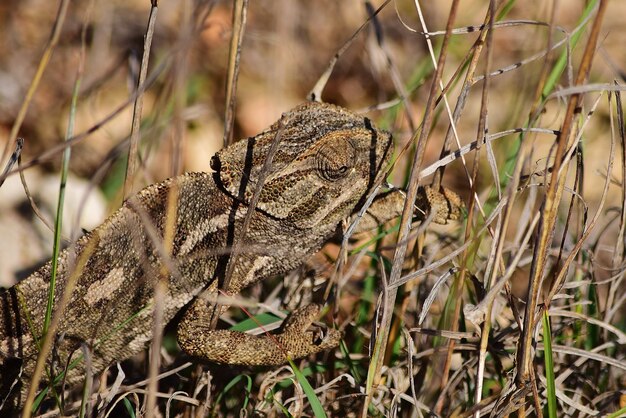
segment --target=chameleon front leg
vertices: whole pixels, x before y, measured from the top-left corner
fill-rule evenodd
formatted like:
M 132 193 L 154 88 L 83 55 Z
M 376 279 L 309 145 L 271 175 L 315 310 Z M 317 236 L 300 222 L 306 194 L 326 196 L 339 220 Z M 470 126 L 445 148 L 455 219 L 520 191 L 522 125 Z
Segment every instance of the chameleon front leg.
M 225 364 L 253 366 L 264 366 L 284 364 L 290 359 L 302 358 L 317 352 L 335 347 L 339 344 L 341 333 L 337 330 L 329 329 L 327 335 L 319 339 L 317 333 L 309 329 L 314 320 L 319 316 L 320 305 L 312 304 L 294 311 L 283 324 L 280 332 L 276 334 L 250 335 L 242 332 L 226 330 L 211 330 L 210 325 L 212 316 L 223 313 L 228 307 L 221 304 L 219 309 L 215 303 L 206 303 L 206 297 L 197 297 L 187 311 L 178 326 L 178 342 L 182 349 L 189 354 L 213 362 Z
M 430 212 L 433 212 L 433 222 L 440 224 L 445 224 L 450 220 L 457 220 L 461 218 L 461 210 L 463 203 L 460 197 L 456 193 L 442 186 L 439 191 L 427 186 L 420 186 L 417 195 L 414 212 L 416 217 L 421 220 L 425 219 Z M 405 194 L 398 189 L 395 189 L 377 196 L 359 221 L 355 233 L 369 231 L 401 215 L 405 199 Z M 352 221 L 358 215 L 353 215 Z
M 318 317 L 321 306 L 314 304 L 295 310 L 284 323 L 280 333 L 255 336 L 237 331 L 221 330 L 212 330 L 210 324 L 215 315 L 221 315 L 229 307 L 216 303 L 217 287 L 212 286 L 194 300 L 179 324 L 178 331 L 178 340 L 181 348 L 189 354 L 217 363 L 244 365 L 277 365 L 286 363 L 288 357 L 301 358 L 338 345 L 341 337 L 341 332 L 330 328 L 326 336 L 319 338 L 316 332 L 309 330 L 312 323 Z M 445 188 L 437 191 L 429 187 L 420 187 L 416 203 L 416 216 L 423 219 L 430 211 L 434 212 L 432 220 L 436 223 L 445 223 L 449 220 L 460 219 L 462 203 L 458 195 Z M 400 215 L 404 204 L 404 196 L 399 190 L 394 190 L 377 197 L 361 219 L 356 232 L 370 230 L 383 223 Z

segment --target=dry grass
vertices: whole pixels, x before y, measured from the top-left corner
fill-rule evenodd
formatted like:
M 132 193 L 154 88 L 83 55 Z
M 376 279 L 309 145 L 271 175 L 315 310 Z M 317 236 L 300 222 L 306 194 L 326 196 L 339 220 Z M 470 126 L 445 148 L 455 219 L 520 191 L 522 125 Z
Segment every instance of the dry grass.
M 137 416 L 157 410 L 167 416 L 305 415 L 352 416 L 506 416 L 626 416 L 626 287 L 624 280 L 626 225 L 626 148 L 622 102 L 626 3 L 605 1 L 571 2 L 468 1 L 416 2 L 305 1 L 237 2 L 239 27 L 231 28 L 231 2 L 161 2 L 157 11 L 146 1 L 72 3 L 35 1 L 0 4 L 0 134 L 4 167 L 19 135 L 25 139 L 21 165 L 31 190 L 45 176 L 62 170 L 63 152 L 71 147 L 69 175 L 88 181 L 87 194 L 105 193 L 110 210 L 118 207 L 124 192 L 186 171 L 207 170 L 211 154 L 231 139 L 256 134 L 291 106 L 304 100 L 339 50 L 327 81 L 313 90 L 326 101 L 366 111 L 383 127 L 394 133 L 398 157 L 391 178 L 407 190 L 409 208 L 416 184 L 445 184 L 464 196 L 468 214 L 463 223 L 431 228 L 423 235 L 410 230 L 410 214 L 371 235 L 352 239 L 343 248 L 331 243 L 310 263 L 318 269 L 315 279 L 296 280 L 302 271 L 255 286 L 245 294 L 246 312 L 278 314 L 307 302 L 315 292 L 331 294 L 332 315 L 324 317 L 346 332 L 341 349 L 276 369 L 246 369 L 191 363 L 177 349 L 170 329 L 148 357 L 122 363 L 123 372 L 112 370 L 87 395 L 86 413 L 96 416 Z M 39 233 L 12 231 L 26 227 L 10 189 L 20 181 L 14 174 L 0 190 L 0 229 L 8 239 L 0 251 L 0 285 L 10 286 L 9 276 L 51 254 L 53 234 L 44 227 Z M 61 236 L 75 237 L 81 224 L 72 216 Z M 87 217 L 82 195 L 65 203 Z M 239 322 L 247 317 L 233 307 L 224 321 Z M 36 194 L 43 216 L 53 219 L 57 208 L 48 211 Z M 66 408 L 79 407 L 79 397 L 68 397 Z M 150 15 L 157 23 L 145 39 Z M 29 236 L 22 245 L 11 234 Z M 40 189 L 39 196 L 54 194 L 50 189 Z M 131 161 L 125 187 L 126 161 Z M 54 410 L 36 412 L 53 417 Z M 367 19 L 381 5 L 380 14 Z

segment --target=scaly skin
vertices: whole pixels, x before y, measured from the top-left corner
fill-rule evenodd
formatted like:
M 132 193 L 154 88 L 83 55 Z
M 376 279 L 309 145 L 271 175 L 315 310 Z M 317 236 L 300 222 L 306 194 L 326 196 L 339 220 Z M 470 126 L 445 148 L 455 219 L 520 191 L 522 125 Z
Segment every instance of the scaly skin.
M 251 365 L 285 363 L 287 353 L 296 359 L 337 345 L 341 334 L 332 330 L 319 342 L 307 328 L 319 313 L 319 306 L 312 305 L 296 311 L 278 335 L 254 337 L 236 332 L 210 329 L 210 318 L 227 307 L 216 308 L 214 301 L 218 288 L 227 282 L 226 292 L 234 294 L 259 280 L 288 272 L 302 264 L 334 234 L 339 224 L 359 210 L 373 186 L 379 182 L 391 153 L 392 140 L 388 133 L 376 129 L 368 119 L 332 105 L 310 102 L 294 108 L 265 132 L 237 143 L 217 153 L 210 163 L 216 173 L 188 173 L 148 187 L 129 200 L 102 224 L 60 255 L 55 298 L 56 307 L 78 260 L 85 260 L 55 335 L 53 377 L 62 373 L 70 357 L 79 361 L 68 371 L 67 381 L 72 384 L 86 374 L 79 348 L 85 342 L 91 351 L 92 372 L 97 373 L 114 362 L 123 360 L 143 350 L 152 339 L 154 290 L 160 278 L 166 279 L 163 318 L 166 325 L 180 310 L 186 310 L 178 327 L 179 344 L 188 353 L 214 362 Z M 0 369 L 3 375 L 0 396 L 6 398 L 5 411 L 20 408 L 39 352 L 34 339 L 41 336 L 49 285 L 51 266 L 50 262 L 26 279 L 0 295 Z M 403 199 L 396 191 L 376 199 L 363 225 L 369 228 L 397 216 L 402 209 Z M 269 149 L 278 133 L 280 143 L 247 230 L 242 235 L 242 225 Z M 439 221 L 458 218 L 458 206 L 446 203 Z M 24 367 L 21 377 L 7 398 L 18 363 Z M 232 267 L 231 247 L 242 236 L 240 250 Z M 164 240 L 168 216 L 173 217 L 172 240 Z M 175 201 L 168 213 L 168 198 Z M 52 363 L 50 354 L 47 363 L 48 371 Z M 230 271 L 233 275 L 226 281 L 225 274 Z

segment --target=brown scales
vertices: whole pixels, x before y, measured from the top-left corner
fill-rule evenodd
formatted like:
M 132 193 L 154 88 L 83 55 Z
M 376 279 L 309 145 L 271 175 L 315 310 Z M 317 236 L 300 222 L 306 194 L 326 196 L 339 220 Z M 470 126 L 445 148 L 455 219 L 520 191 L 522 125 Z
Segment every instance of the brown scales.
M 228 307 L 216 308 L 214 302 L 219 286 L 228 282 L 227 294 L 236 294 L 243 288 L 268 277 L 285 273 L 301 265 L 333 235 L 341 221 L 356 213 L 375 184 L 379 184 L 391 154 L 391 135 L 375 128 L 368 119 L 333 105 L 312 102 L 303 104 L 286 113 L 281 120 L 259 135 L 238 142 L 216 154 L 210 163 L 215 173 L 188 173 L 148 187 L 127 202 L 100 226 L 83 237 L 60 256 L 55 305 L 59 302 L 75 264 L 89 244 L 96 245 L 79 277 L 57 331 L 53 376 L 62 373 L 69 356 L 80 359 L 80 344 L 86 343 L 92 354 L 92 370 L 97 373 L 114 362 L 123 360 L 143 350 L 152 338 L 154 288 L 163 271 L 167 271 L 167 290 L 164 302 L 164 323 L 170 322 L 179 311 L 185 310 L 178 327 L 178 343 L 187 353 L 213 362 L 248 365 L 269 365 L 285 363 L 287 354 L 296 358 L 337 346 L 341 334 L 333 329 L 319 341 L 309 327 L 319 313 L 319 305 L 310 305 L 295 311 L 285 323 L 281 332 L 272 336 L 253 336 L 231 331 L 209 329 L 210 319 Z M 6 410 L 20 407 L 39 352 L 32 336 L 40 338 L 52 265 L 48 264 L 0 296 L 0 391 Z M 434 221 L 441 223 L 459 218 L 460 199 L 450 191 L 442 193 L 424 188 L 419 203 L 421 211 L 435 211 Z M 357 230 L 365 230 L 398 216 L 404 202 L 400 192 L 394 191 L 377 197 Z M 230 250 L 239 237 L 251 198 L 255 192 L 268 151 L 278 134 L 280 143 L 264 182 L 260 196 L 232 267 Z M 164 242 L 168 196 L 177 196 L 173 238 L 170 243 Z M 85 373 L 84 363 L 80 361 L 67 372 L 70 384 L 79 381 Z M 7 398 L 15 365 L 23 365 L 21 380 Z M 231 280 L 224 281 L 226 271 L 232 272 Z M 27 315 L 32 321 L 32 330 L 26 320 Z

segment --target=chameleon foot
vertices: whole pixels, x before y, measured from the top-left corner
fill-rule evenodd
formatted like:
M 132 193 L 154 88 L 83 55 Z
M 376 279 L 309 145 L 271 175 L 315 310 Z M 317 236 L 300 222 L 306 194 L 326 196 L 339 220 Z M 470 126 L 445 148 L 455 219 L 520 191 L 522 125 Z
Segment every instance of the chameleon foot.
M 178 337 L 180 345 L 188 354 L 219 363 L 254 366 L 275 365 L 284 364 L 288 358 L 301 358 L 337 346 L 342 334 L 337 330 L 329 329 L 327 335 L 320 337 L 319 332 L 308 330 L 319 314 L 320 306 L 315 304 L 311 304 L 293 312 L 285 322 L 280 333 L 276 334 L 252 335 L 230 330 L 216 330 L 198 333 L 179 333 Z

